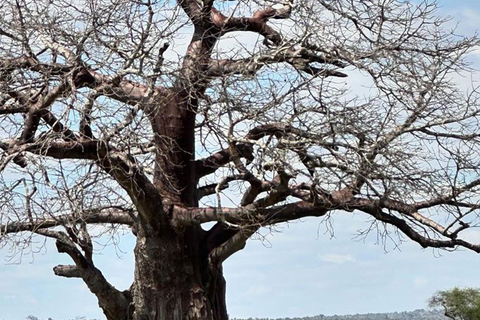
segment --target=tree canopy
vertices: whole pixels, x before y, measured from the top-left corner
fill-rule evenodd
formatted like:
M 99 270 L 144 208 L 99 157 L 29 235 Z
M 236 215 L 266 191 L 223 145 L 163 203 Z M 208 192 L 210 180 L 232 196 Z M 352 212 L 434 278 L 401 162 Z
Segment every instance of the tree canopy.
M 476 320 L 480 319 L 480 289 L 474 288 L 454 288 L 450 290 L 438 291 L 429 301 L 430 307 L 443 309 L 445 315 L 449 318 L 459 320 Z
M 284 2 L 191 0 L 95 1 L 4 0 L 0 7 L 0 245 L 26 249 L 34 235 L 54 239 L 59 252 L 70 256 L 73 264 L 54 267 L 57 276 L 81 278 L 95 296 L 107 319 L 227 319 L 222 263 L 245 246 L 246 241 L 261 228 L 305 217 L 329 217 L 339 211 L 363 213 L 367 222 L 361 236 L 376 231 L 382 240 L 408 238 L 422 246 L 452 250 L 461 247 L 480 253 L 480 245 L 470 241 L 469 233 L 478 225 L 480 172 L 479 93 L 474 82 L 466 90 L 457 79 L 472 72 L 466 56 L 479 45 L 478 37 L 459 36 L 445 24 L 449 21 L 436 15 L 436 3 L 392 0 L 289 0 Z M 94 263 L 94 237 L 127 229 L 136 236 L 134 282 L 122 292 L 111 285 Z M 201 227 L 208 222 L 216 223 L 212 228 Z

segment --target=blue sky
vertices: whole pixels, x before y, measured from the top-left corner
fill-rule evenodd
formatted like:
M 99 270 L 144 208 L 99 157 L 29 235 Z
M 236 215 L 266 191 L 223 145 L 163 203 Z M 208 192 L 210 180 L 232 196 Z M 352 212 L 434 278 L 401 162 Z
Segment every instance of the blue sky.
M 392 243 L 378 245 L 374 234 L 363 241 L 353 241 L 355 231 L 365 226 L 366 217 L 360 214 L 342 213 L 333 217 L 334 237 L 318 219 L 308 219 L 282 226 L 278 232 L 266 235 L 265 239 L 249 241 L 246 248 L 226 262 L 224 268 L 227 281 L 227 298 L 230 317 L 284 317 L 396 311 L 404 311 L 427 307 L 426 301 L 435 291 L 456 286 L 480 286 L 478 271 L 480 264 L 480 255 L 465 251 L 444 252 L 421 248 L 408 240 L 396 249 Z M 59 278 L 53 275 L 52 269 L 55 265 L 71 263 L 67 256 L 58 254 L 50 241 L 45 247 L 41 241 L 33 247 L 42 247 L 41 253 L 24 256 L 21 264 L 11 264 L 4 259 L 8 254 L 7 248 L 0 250 L 0 319 L 10 320 L 23 319 L 29 315 L 58 320 L 73 319 L 77 316 L 104 319 L 94 297 L 80 280 Z M 131 236 L 121 238 L 118 249 L 107 247 L 96 256 L 96 263 L 110 281 L 121 290 L 127 288 L 131 282 L 133 270 L 133 258 L 131 254 L 134 242 Z M 480 8 L 479 0 L 441 0 L 442 12 L 461 22 L 458 33 L 473 33 L 478 23 Z M 480 244 L 480 234 L 472 234 L 476 241 Z

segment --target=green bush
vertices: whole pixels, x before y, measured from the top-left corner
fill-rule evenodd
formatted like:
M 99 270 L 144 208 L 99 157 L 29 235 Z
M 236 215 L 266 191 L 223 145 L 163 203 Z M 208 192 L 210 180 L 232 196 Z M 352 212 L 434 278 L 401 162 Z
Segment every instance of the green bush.
M 438 291 L 429 301 L 429 306 L 433 308 L 443 308 L 445 315 L 446 316 L 452 319 L 459 320 L 480 320 L 480 289 L 474 288 L 466 288 L 462 289 L 458 288 L 454 288 L 450 290 Z

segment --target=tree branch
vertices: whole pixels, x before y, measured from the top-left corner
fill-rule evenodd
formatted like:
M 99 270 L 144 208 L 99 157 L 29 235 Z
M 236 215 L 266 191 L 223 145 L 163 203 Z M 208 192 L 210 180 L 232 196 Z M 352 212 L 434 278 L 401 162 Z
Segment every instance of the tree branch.
M 215 172 L 219 168 L 229 163 L 232 159 L 232 153 L 230 148 L 226 148 L 204 159 L 196 160 L 196 172 L 197 180 L 207 175 Z M 253 161 L 253 146 L 250 144 L 240 143 L 235 144 L 235 148 L 238 153 L 241 157 L 245 158 L 249 161 Z
M 245 247 L 247 240 L 259 229 L 254 227 L 249 228 L 240 230 L 234 234 L 231 238 L 211 251 L 209 255 L 209 259 L 215 263 L 220 264 L 231 256 L 235 253 L 241 250 Z
M 82 278 L 82 273 L 80 269 L 77 266 L 73 265 L 59 265 L 53 268 L 53 270 L 55 275 L 68 278 Z
M 16 233 L 25 231 L 36 232 L 39 230 L 52 228 L 57 226 L 72 225 L 83 223 L 83 222 L 91 224 L 103 224 L 107 223 L 120 224 L 131 226 L 134 226 L 133 212 L 130 210 L 118 208 L 108 207 L 106 208 L 102 208 L 87 210 L 75 215 L 69 214 L 60 215 L 49 218 L 41 218 L 23 222 L 19 221 L 11 222 L 1 225 L 0 226 L 0 235 L 3 235 L 11 233 Z
M 86 284 L 92 293 L 96 295 L 100 306 L 109 319 L 115 319 L 128 318 L 129 306 L 132 300 L 129 292 L 120 292 L 107 281 L 99 269 L 94 266 L 92 261 L 85 258 L 72 242 L 65 239 L 57 239 L 56 244 L 59 253 L 66 253 L 72 258 L 75 263 L 75 267 L 71 266 L 59 266 L 54 268 L 55 274 L 69 277 L 80 276 Z
M 199 224 L 212 221 L 225 222 L 236 225 L 255 225 L 266 226 L 274 224 L 298 219 L 310 216 L 315 217 L 319 217 L 325 215 L 327 211 L 335 208 L 333 203 L 327 207 L 327 204 L 317 205 L 304 201 L 268 208 L 257 208 L 253 205 L 237 208 L 217 208 L 213 207 L 205 208 L 189 208 L 175 207 L 176 217 L 176 222 L 178 225 L 189 224 Z
M 37 102 L 30 106 L 29 109 L 24 129 L 19 139 L 21 143 L 31 142 L 34 137 L 40 121 L 43 112 L 54 103 L 57 98 L 66 92 L 69 88 L 69 84 L 67 80 L 63 80 L 61 84 L 56 87 L 49 92 L 39 98 Z
M 408 225 L 406 221 L 393 215 L 383 212 L 379 202 L 365 201 L 359 200 L 359 206 L 354 207 L 372 216 L 378 220 L 385 222 L 396 227 L 412 240 L 416 242 L 426 249 L 426 247 L 441 248 L 454 248 L 458 246 L 461 246 L 476 252 L 480 254 L 480 245 L 475 245 L 460 239 L 457 239 L 455 235 L 451 240 L 441 240 L 433 239 L 427 236 L 423 236 L 412 227 Z
M 315 76 L 317 75 L 326 77 L 331 76 L 342 77 L 346 77 L 346 74 L 327 68 L 318 68 L 311 65 L 313 63 L 329 65 L 341 68 L 346 67 L 346 64 L 337 59 L 320 54 L 302 47 L 297 48 L 293 45 L 289 44 L 285 44 L 272 50 L 249 58 L 233 60 L 234 59 L 211 60 L 207 73 L 210 77 L 218 77 L 236 74 L 241 74 L 251 76 L 255 74 L 264 66 L 276 63 L 288 63 L 296 69 Z
M 158 211 L 153 213 L 152 205 L 157 205 L 161 203 L 161 197 L 158 191 L 153 184 L 138 166 L 133 158 L 124 153 L 108 147 L 104 142 L 99 140 L 77 141 L 62 141 L 35 142 L 13 147 L 13 151 L 20 152 L 29 152 L 40 155 L 52 157 L 58 159 L 88 159 L 93 160 L 97 163 L 119 183 L 127 192 L 136 206 L 142 208 L 141 213 L 149 220 L 158 216 Z M 9 145 L 8 141 L 2 143 Z
M 290 17 L 293 1 L 290 1 L 277 9 L 271 6 L 259 11 L 255 12 L 252 17 L 230 17 L 217 22 L 217 26 L 221 27 L 223 34 L 235 31 L 249 31 L 257 33 L 261 35 L 265 38 L 265 44 L 271 43 L 277 46 L 281 44 L 283 40 L 279 32 L 278 32 L 271 27 L 267 25 L 268 19 L 286 19 Z M 220 21 L 221 26 L 218 25 Z

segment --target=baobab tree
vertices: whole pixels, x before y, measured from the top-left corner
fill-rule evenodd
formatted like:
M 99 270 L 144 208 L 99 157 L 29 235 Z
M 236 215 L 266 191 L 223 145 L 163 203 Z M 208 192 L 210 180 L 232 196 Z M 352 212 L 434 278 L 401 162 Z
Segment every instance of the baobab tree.
M 56 276 L 81 278 L 96 297 L 107 319 L 227 319 L 222 263 L 245 246 L 246 241 L 261 228 L 305 217 L 325 217 L 339 211 L 362 212 L 367 218 L 365 233 L 373 229 L 386 238 L 398 234 L 426 247 L 454 249 L 460 246 L 480 253 L 480 245 L 470 242 L 467 235 L 478 223 L 480 172 L 479 105 L 477 88 L 472 84 L 466 91 L 454 81 L 470 71 L 466 58 L 479 42 L 476 37 L 460 37 L 435 15 L 436 3 L 415 4 L 397 0 L 290 0 L 280 3 L 247 0 L 227 2 L 208 0 L 80 1 L 4 0 L 0 5 L 0 125 L 1 175 L 0 238 L 2 246 L 27 247 L 32 236 L 54 238 L 58 252 L 70 255 L 73 264 L 54 267 Z M 94 264 L 94 236 L 126 228 L 136 236 L 134 281 L 128 290 L 121 291 L 113 287 Z M 215 223 L 210 229 L 201 225 Z

